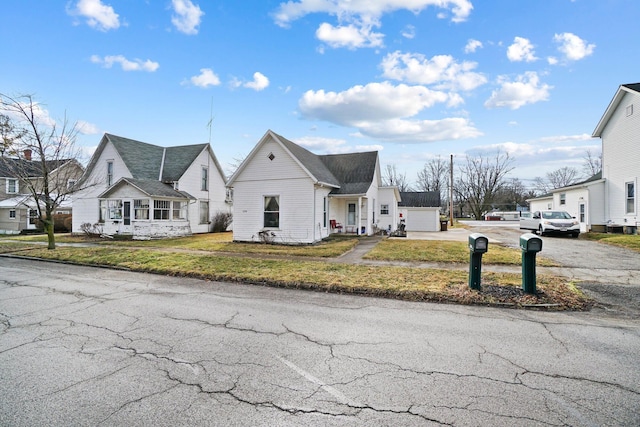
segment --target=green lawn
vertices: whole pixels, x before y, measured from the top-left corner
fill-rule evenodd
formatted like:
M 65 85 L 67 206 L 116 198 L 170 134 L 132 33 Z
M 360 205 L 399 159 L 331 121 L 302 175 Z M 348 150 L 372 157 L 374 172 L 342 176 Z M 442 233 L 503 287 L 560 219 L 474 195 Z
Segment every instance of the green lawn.
M 605 233 L 595 233 L 584 233 L 580 236 L 589 240 L 598 241 L 604 243 L 626 248 L 640 253 L 640 235 L 611 234 Z

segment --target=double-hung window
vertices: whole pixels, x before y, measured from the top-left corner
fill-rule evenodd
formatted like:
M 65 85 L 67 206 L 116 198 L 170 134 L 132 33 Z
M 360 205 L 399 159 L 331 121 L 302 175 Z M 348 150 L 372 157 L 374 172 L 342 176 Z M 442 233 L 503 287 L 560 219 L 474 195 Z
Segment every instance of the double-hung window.
M 170 220 L 170 215 L 171 201 L 167 200 L 154 200 L 154 220 Z
M 264 228 L 279 228 L 279 211 L 280 213 L 279 204 L 279 196 L 264 196 Z
M 111 220 L 121 220 L 122 218 L 122 200 L 109 200 L 107 201 L 108 213 L 108 218 Z
M 150 209 L 149 199 L 134 199 L 134 219 L 139 220 L 149 220 L 149 207 Z
M 185 202 L 177 201 L 173 201 L 173 206 L 172 219 L 175 220 L 183 220 L 187 219 L 187 203 Z
M 107 161 L 107 178 L 106 180 L 107 186 L 111 186 L 113 183 L 113 161 Z
M 388 215 L 389 213 L 389 205 L 387 204 L 381 204 L 380 209 L 380 214 L 383 215 Z
M 16 219 L 16 211 L 15 209 L 11 209 L 9 212 L 9 218 L 12 219 Z
M 625 211 L 626 214 L 631 214 L 635 213 L 635 182 L 626 182 L 625 185 L 625 200 L 626 204 Z
M 207 224 L 209 221 L 209 202 L 207 201 L 200 201 L 200 216 L 199 214 L 200 220 L 200 224 Z
M 19 188 L 18 181 L 17 179 L 11 178 L 7 178 L 6 183 L 6 193 L 9 194 L 14 194 L 18 193 Z
M 204 191 L 208 191 L 208 185 L 209 187 L 208 178 L 208 168 L 206 167 L 202 167 L 201 176 L 201 190 Z

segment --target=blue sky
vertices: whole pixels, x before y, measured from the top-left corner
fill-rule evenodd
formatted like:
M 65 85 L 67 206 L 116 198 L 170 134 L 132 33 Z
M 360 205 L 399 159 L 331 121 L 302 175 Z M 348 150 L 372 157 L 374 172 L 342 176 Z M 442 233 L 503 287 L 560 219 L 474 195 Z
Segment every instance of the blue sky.
M 567 165 L 580 169 L 587 150 L 598 153 L 601 141 L 589 137 L 620 84 L 639 82 L 640 1 L 634 0 L 303 0 L 218 1 L 210 0 L 4 0 L 0 38 L 4 41 L 0 63 L 0 92 L 8 94 L 34 94 L 52 119 L 67 117 L 83 125 L 78 142 L 90 154 L 105 132 L 164 146 L 210 142 L 224 169 L 229 170 L 236 159 L 245 157 L 269 128 L 319 154 L 379 150 L 382 167 L 391 163 L 412 182 L 425 163 L 436 156 L 461 160 L 467 155 L 494 154 L 499 147 L 515 158 L 513 176 L 529 184 L 533 178 Z M 212 129 L 207 127 L 213 112 Z

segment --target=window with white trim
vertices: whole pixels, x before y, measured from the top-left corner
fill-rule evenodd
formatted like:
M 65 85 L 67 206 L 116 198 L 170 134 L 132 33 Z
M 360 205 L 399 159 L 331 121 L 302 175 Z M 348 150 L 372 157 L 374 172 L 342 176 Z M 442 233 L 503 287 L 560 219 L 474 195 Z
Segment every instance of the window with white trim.
M 19 187 L 18 180 L 13 178 L 7 178 L 6 181 L 6 193 L 9 194 L 14 194 L 18 193 L 19 189 Z
M 171 201 L 167 200 L 154 200 L 154 205 L 153 216 L 154 220 L 170 220 L 170 215 Z
M 566 203 L 566 193 L 560 193 L 560 205 L 565 205 Z
M 108 200 L 107 205 L 108 219 L 113 220 L 122 220 L 122 200 Z
M 11 209 L 9 212 L 9 218 L 12 219 L 16 219 L 16 211 L 15 209 Z
M 107 218 L 107 200 L 99 200 L 99 223 L 104 223 L 106 218 Z
M 625 182 L 625 197 L 626 205 L 625 214 L 631 214 L 635 213 L 635 184 L 632 180 L 632 182 Z
M 37 224 L 38 218 L 38 210 L 36 209 L 29 209 L 29 224 L 33 225 Z
M 263 226 L 266 228 L 279 228 L 279 196 L 264 196 L 264 219 Z
M 134 219 L 139 220 L 149 220 L 149 212 L 150 206 L 149 199 L 134 199 Z
M 200 201 L 200 215 L 199 213 L 200 220 L 200 224 L 207 224 L 209 221 L 209 202 L 207 201 Z
M 107 161 L 107 178 L 106 182 L 108 186 L 111 186 L 113 183 L 113 161 Z
M 201 190 L 204 191 L 208 191 L 208 168 L 206 167 L 202 167 L 201 176 Z
M 187 219 L 187 202 L 177 201 L 173 201 L 173 208 L 172 219 L 175 220 L 183 220 Z
M 389 205 L 387 204 L 381 204 L 380 210 L 380 214 L 383 215 L 389 215 Z

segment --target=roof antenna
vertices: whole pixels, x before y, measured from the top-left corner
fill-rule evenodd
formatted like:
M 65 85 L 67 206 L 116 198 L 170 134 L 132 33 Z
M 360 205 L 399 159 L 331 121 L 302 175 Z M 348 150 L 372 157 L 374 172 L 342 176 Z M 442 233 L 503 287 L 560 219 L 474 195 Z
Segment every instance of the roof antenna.
M 208 142 L 210 145 L 211 141 L 211 134 L 212 124 L 214 119 L 213 112 L 213 95 L 211 99 L 210 119 L 208 122 L 207 126 L 209 129 L 209 138 Z

